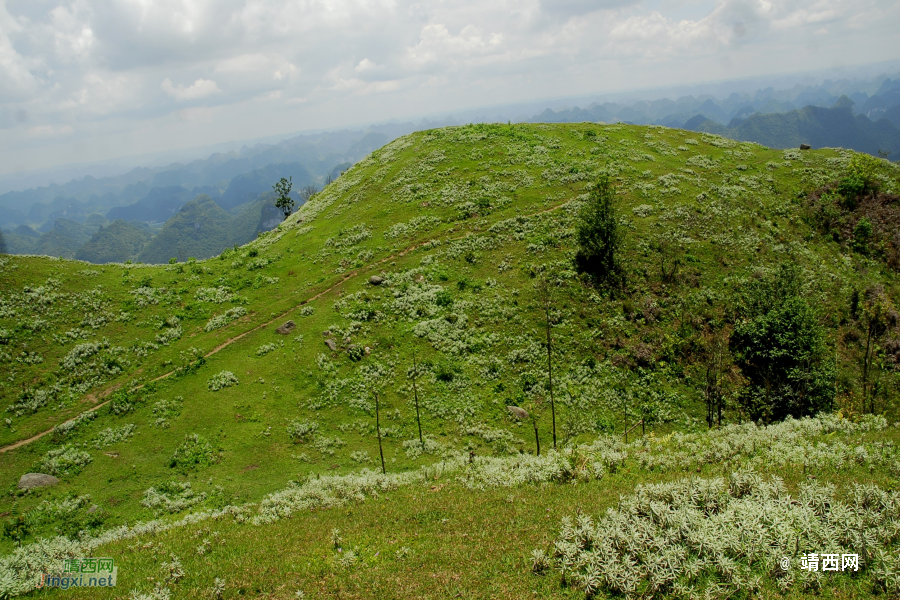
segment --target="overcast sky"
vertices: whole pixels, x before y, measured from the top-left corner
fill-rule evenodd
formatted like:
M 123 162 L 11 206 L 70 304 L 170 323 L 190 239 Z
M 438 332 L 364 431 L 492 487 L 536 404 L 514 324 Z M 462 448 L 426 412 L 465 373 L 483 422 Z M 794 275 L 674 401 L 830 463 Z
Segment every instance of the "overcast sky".
M 594 0 L 412 2 L 381 0 L 0 0 L 0 173 L 97 160 L 319 128 L 359 125 L 394 118 L 405 119 L 487 105 L 843 66 L 900 58 L 900 2 L 893 0 L 753 0 L 686 1 Z

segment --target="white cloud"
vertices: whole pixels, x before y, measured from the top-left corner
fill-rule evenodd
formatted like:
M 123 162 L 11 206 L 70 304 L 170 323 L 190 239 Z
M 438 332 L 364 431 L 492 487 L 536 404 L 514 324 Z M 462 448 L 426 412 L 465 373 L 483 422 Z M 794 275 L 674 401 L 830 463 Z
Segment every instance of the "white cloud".
M 190 86 L 185 88 L 184 85 L 174 86 L 168 77 L 161 82 L 161 89 L 170 96 L 179 101 L 194 100 L 206 97 L 213 94 L 222 93 L 215 81 L 199 78 Z
M 196 144 L 278 133 L 288 122 L 293 129 L 339 126 L 550 96 L 570 96 L 781 71 L 821 68 L 893 58 L 900 4 L 893 0 L 513 0 L 434 2 L 415 0 L 57 0 L 0 2 L 0 116 L 28 111 L 28 123 L 4 117 L 0 159 L 19 160 L 16 144 L 36 122 L 76 126 L 79 134 L 66 141 L 82 159 L 105 158 L 157 135 L 162 146 L 182 137 Z M 214 112 L 178 112 L 185 107 L 215 107 Z M 34 160 L 50 160 L 45 152 Z
M 29 128 L 26 132 L 29 136 L 42 137 L 69 135 L 73 133 L 74 131 L 72 127 L 67 125 L 56 127 L 49 125 L 39 126 Z

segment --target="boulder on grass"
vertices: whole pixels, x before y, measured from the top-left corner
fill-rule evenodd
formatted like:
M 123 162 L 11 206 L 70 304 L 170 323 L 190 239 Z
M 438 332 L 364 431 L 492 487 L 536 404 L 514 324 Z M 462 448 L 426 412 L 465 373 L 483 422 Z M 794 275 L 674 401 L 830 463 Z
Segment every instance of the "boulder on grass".
M 18 483 L 18 489 L 28 489 L 51 486 L 57 485 L 59 483 L 59 479 L 51 475 L 39 473 L 25 473 L 20 479 Z
M 335 339 L 326 339 L 324 342 L 326 346 L 328 346 L 331 351 L 335 351 L 337 350 L 337 346 L 334 340 Z
M 295 323 L 291 320 L 289 320 L 275 330 L 276 334 L 286 335 L 290 334 L 296 327 Z
M 513 418 L 517 420 L 526 420 L 529 418 L 529 414 L 526 410 L 516 406 L 507 406 L 507 408 Z
M 383 278 L 379 276 L 374 275 L 369 278 L 369 283 L 372 285 L 380 285 L 382 284 L 384 280 Z
M 811 149 L 811 146 L 807 144 L 803 143 L 799 146 L 800 150 L 807 150 Z

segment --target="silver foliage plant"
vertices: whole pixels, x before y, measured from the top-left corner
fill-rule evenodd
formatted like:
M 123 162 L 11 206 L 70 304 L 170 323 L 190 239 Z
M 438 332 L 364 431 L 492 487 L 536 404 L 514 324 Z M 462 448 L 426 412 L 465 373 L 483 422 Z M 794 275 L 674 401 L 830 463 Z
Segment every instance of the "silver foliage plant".
M 538 549 L 532 555 L 534 571 L 557 570 L 567 584 L 581 589 L 589 596 L 605 593 L 630 597 L 725 597 L 762 592 L 766 581 L 783 590 L 816 591 L 829 577 L 862 576 L 870 579 L 871 588 L 895 595 L 900 591 L 900 580 L 893 545 L 900 535 L 900 493 L 858 484 L 849 489 L 844 500 L 838 499 L 834 487 L 812 481 L 801 486 L 796 497 L 788 493 L 780 477 L 766 477 L 746 469 L 725 479 L 686 479 L 669 483 L 642 486 L 597 520 L 584 514 L 563 519 L 559 535 L 549 555 Z M 828 573 L 800 569 L 799 557 L 808 554 L 858 554 L 860 571 Z M 786 570 L 780 563 L 785 556 L 791 563 Z
M 794 499 L 780 482 L 745 470 L 729 479 L 696 480 L 642 487 L 597 522 L 584 516 L 566 522 L 551 554 L 537 550 L 532 557 L 536 571 L 558 568 L 569 581 L 588 591 L 619 590 L 626 596 L 671 594 L 690 596 L 692 590 L 707 590 L 711 596 L 725 596 L 739 589 L 747 593 L 770 580 L 785 588 L 816 588 L 823 574 L 777 570 L 777 558 L 808 553 L 859 553 L 862 574 L 875 586 L 895 595 L 900 593 L 900 568 L 889 550 L 900 534 L 900 495 L 870 486 L 854 486 L 839 500 L 830 487 L 808 483 Z M 40 573 L 61 568 L 63 558 L 83 556 L 104 544 L 230 516 L 239 522 L 265 526 L 314 507 L 338 506 L 361 501 L 408 485 L 427 484 L 436 477 L 453 477 L 469 490 L 598 479 L 630 462 L 639 467 L 679 473 L 707 464 L 727 464 L 775 469 L 809 460 L 812 467 L 821 467 L 812 459 L 840 449 L 844 459 L 822 464 L 839 470 L 880 465 L 900 473 L 891 443 L 853 442 L 844 436 L 884 430 L 888 424 L 880 417 L 866 417 L 858 424 L 829 414 L 767 426 L 737 425 L 706 433 L 647 438 L 625 445 L 620 437 L 600 436 L 595 442 L 540 455 L 471 456 L 446 450 L 443 461 L 414 470 L 387 474 L 365 469 L 353 474 L 311 477 L 265 497 L 259 504 L 193 512 L 176 521 L 163 519 L 110 529 L 95 537 L 41 539 L 0 558 L 0 599 L 30 592 Z M 183 492 L 164 499 L 159 488 L 145 494 L 144 505 L 162 512 L 187 509 Z

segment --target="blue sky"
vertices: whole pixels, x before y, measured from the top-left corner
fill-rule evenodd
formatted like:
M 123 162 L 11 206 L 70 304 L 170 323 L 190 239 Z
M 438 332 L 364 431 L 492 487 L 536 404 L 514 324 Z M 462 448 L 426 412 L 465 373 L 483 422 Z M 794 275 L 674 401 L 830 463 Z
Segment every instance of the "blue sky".
M 406 119 L 488 105 L 854 65 L 900 58 L 900 2 L 885 0 L 722 0 L 713 2 L 608 0 L 410 2 L 387 0 L 0 0 L 0 173 L 204 145 L 310 129 L 350 126 L 390 119 Z

